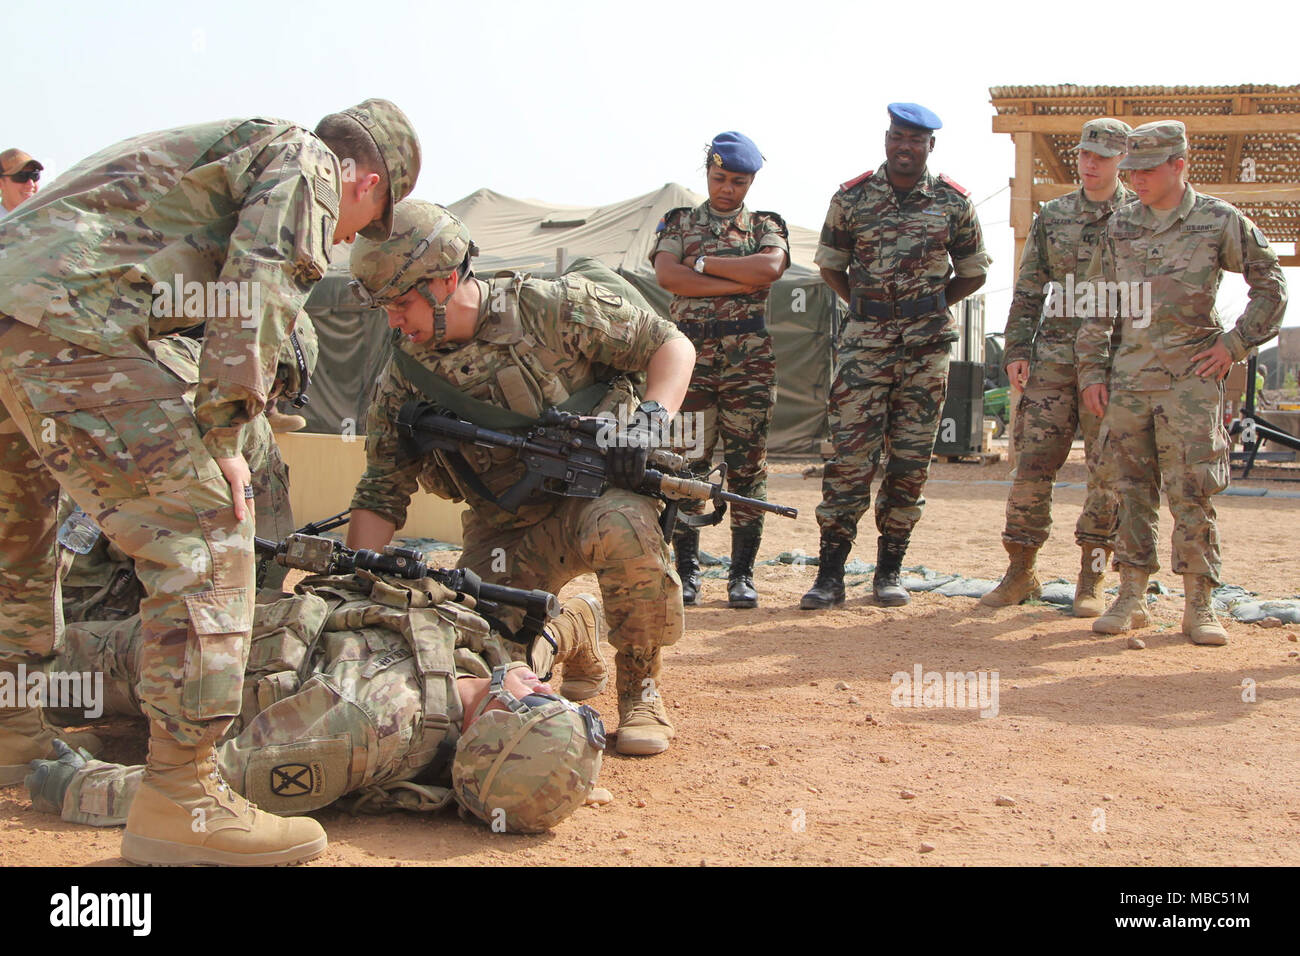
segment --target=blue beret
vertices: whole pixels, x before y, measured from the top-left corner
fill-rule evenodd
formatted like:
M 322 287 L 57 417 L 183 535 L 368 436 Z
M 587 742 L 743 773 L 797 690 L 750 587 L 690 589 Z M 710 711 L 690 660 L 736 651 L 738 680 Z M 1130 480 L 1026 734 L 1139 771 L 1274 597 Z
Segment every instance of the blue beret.
M 754 142 L 739 132 L 729 131 L 718 134 L 713 140 L 710 146 L 708 162 L 709 167 L 718 166 L 729 171 L 748 174 L 756 173 L 763 166 L 763 158 Z
M 942 123 L 938 116 L 927 108 L 914 103 L 890 103 L 887 108 L 892 120 L 902 125 L 933 131 L 942 128 Z

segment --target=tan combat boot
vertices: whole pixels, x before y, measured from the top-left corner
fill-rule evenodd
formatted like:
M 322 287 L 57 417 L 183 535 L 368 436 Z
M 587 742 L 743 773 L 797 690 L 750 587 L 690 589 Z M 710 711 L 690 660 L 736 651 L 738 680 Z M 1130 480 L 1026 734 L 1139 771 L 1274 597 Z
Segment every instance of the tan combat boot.
M 326 834 L 318 822 L 306 817 L 282 818 L 261 810 L 231 789 L 219 772 L 211 744 L 195 748 L 158 735 L 150 738 L 148 768 L 130 807 L 120 853 L 130 862 L 146 865 L 225 865 L 238 866 L 283 865 L 301 862 L 319 855 L 327 846 Z
M 1020 604 L 1030 598 L 1037 598 L 1041 596 L 1041 585 L 1037 577 L 1035 568 L 1037 548 L 1029 545 L 1004 541 L 1004 546 L 1011 558 L 1008 569 L 999 585 L 980 599 L 982 605 L 992 607 L 1000 607 Z
M 1145 597 L 1149 577 L 1148 573 L 1132 565 L 1119 564 L 1120 586 L 1118 597 L 1107 610 L 1105 614 L 1094 621 L 1092 628 L 1095 633 L 1117 634 L 1126 632 L 1132 628 L 1146 627 L 1151 623 Z
M 661 661 L 661 651 L 657 648 L 649 658 L 619 650 L 616 663 L 619 715 L 619 725 L 616 749 L 618 753 L 629 755 L 652 755 L 666 751 L 676 733 L 667 715 L 658 683 Z
M 276 434 L 300 431 L 306 427 L 307 422 L 304 416 L 287 414 L 268 406 L 265 413 L 272 430 Z
M 1221 646 L 1228 644 L 1228 635 L 1214 613 L 1212 596 L 1213 582 L 1208 576 L 1195 574 L 1184 574 L 1185 605 L 1182 623 L 1182 632 L 1191 638 L 1192 642 L 1199 645 Z
M 1076 587 L 1073 605 L 1073 616 L 1080 618 L 1095 618 L 1102 614 L 1105 606 L 1103 581 L 1112 553 L 1112 549 L 1099 545 L 1082 545 L 1081 550 L 1081 565 Z
M 604 624 L 603 612 L 595 597 L 589 594 L 582 594 L 565 603 L 560 617 L 550 622 L 545 630 L 556 642 L 556 662 L 563 665 L 563 683 L 559 692 L 570 701 L 585 700 L 604 691 L 608 682 L 607 664 L 603 654 Z
M 56 759 L 53 745 L 54 739 L 63 739 L 72 749 L 83 748 L 93 754 L 98 753 L 102 746 L 100 739 L 91 732 L 66 732 L 48 723 L 42 707 L 0 707 L 0 787 L 20 784 L 31 771 L 28 762 L 38 759 Z M 41 663 L 24 664 L 20 674 L 18 662 L 0 662 L 0 679 L 12 687 L 16 700 L 23 700 L 28 689 L 26 675 L 44 669 Z

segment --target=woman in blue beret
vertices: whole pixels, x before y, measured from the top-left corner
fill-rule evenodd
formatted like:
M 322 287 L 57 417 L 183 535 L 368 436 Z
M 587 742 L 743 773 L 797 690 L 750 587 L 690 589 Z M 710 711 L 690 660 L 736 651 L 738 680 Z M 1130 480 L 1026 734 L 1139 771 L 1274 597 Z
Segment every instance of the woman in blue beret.
M 764 159 L 751 139 L 733 130 L 715 136 L 706 151 L 708 201 L 696 207 L 671 209 L 661 220 L 651 258 L 659 285 L 672 294 L 671 317 L 697 349 L 696 366 L 681 414 L 702 424 L 702 430 L 687 432 L 683 421 L 682 439 L 698 438 L 698 444 L 687 442 L 696 474 L 708 473 L 717 439 L 721 437 L 731 493 L 766 500 L 766 446 L 776 389 L 775 357 L 765 318 L 770 290 L 789 265 L 788 231 L 777 213 L 748 210 L 744 200 Z M 735 506 L 731 511 L 732 547 L 727 601 L 733 609 L 758 606 L 752 573 L 762 534 L 763 513 Z M 698 555 L 699 532 L 679 523 L 673 538 L 685 604 L 696 604 L 701 582 Z M 681 506 L 684 515 L 701 513 L 702 503 Z

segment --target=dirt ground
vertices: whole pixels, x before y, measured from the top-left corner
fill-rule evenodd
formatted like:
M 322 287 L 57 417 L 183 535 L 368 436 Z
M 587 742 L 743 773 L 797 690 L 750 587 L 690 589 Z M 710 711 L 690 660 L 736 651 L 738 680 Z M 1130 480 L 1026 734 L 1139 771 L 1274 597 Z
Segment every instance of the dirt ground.
M 801 612 L 796 605 L 814 576 L 813 568 L 759 564 L 760 608 L 735 612 L 725 606 L 725 580 L 706 579 L 701 606 L 687 610 L 687 635 L 666 653 L 663 691 L 679 734 L 670 752 L 653 758 L 606 757 L 600 783 L 614 795 L 610 805 L 583 808 L 552 833 L 536 837 L 498 835 L 448 814 L 356 818 L 328 809 L 317 814 L 332 842 L 313 866 L 457 864 L 937 864 L 1244 865 L 1300 863 L 1299 786 L 1300 628 L 1227 624 L 1232 643 L 1222 648 L 1193 647 L 1179 632 L 1181 597 L 1160 596 L 1143 651 L 1126 648 L 1126 637 L 1101 636 L 1049 604 L 986 610 L 973 599 L 920 594 L 901 610 L 873 607 L 868 576 L 850 580 L 849 601 L 831 612 Z M 925 512 L 905 564 L 996 579 L 1006 565 L 999 539 L 1007 486 L 980 482 L 1007 479 L 1006 461 L 996 464 L 935 464 Z M 1300 597 L 1299 499 L 1218 497 L 1226 580 L 1270 598 Z M 80 828 L 31 811 L 23 788 L 0 790 L 0 864 L 119 865 L 120 831 Z M 997 715 L 964 708 L 892 706 L 891 674 L 922 672 L 997 672 Z M 819 481 L 784 463 L 770 481 L 769 496 L 801 509 L 797 521 L 769 517 L 759 561 L 796 548 L 816 555 Z M 1083 492 L 1058 490 L 1055 532 L 1040 556 L 1040 575 L 1073 579 L 1079 557 L 1071 536 Z M 140 723 L 120 719 L 107 725 L 110 760 L 141 758 Z M 874 562 L 874 528 L 867 518 L 853 558 Z M 726 530 L 707 529 L 702 544 L 709 553 L 727 553 Z M 616 722 L 615 696 L 609 691 L 590 702 Z M 1060 480 L 1083 480 L 1077 451 Z M 589 576 L 564 591 L 598 590 Z M 1156 578 L 1174 589 L 1182 585 L 1165 569 Z M 1298 492 L 1300 484 L 1249 482 Z M 1162 512 L 1164 548 L 1172 521 Z

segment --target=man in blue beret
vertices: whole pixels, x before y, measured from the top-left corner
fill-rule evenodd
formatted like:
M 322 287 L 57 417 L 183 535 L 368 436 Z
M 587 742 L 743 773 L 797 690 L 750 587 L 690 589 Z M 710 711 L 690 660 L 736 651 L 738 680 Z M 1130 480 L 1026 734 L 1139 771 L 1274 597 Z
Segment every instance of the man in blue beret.
M 850 306 L 837 348 L 837 372 L 828 408 L 835 453 L 823 472 L 823 501 L 816 510 L 821 535 L 818 577 L 800 603 L 803 609 L 827 609 L 844 601 L 843 572 L 861 518 L 870 504 L 870 487 L 883 451 L 889 458 L 874 510 L 879 534 L 873 593 L 877 602 L 888 607 L 906 604 L 909 598 L 899 579 L 902 560 L 925 501 L 922 496 L 946 391 L 950 345 L 959 335 L 948 309 L 984 284 L 990 262 L 969 192 L 949 178 L 931 174 L 926 167 L 941 121 L 932 111 L 914 103 L 891 103 L 884 164 L 843 184 L 832 198 L 815 259 L 827 284 Z
M 693 209 L 684 206 L 666 213 L 650 256 L 660 286 L 673 294 L 670 317 L 697 348 L 694 369 L 682 412 L 703 415 L 700 444 L 691 450 L 693 471 L 701 475 L 709 471 L 718 437 L 722 439 L 729 491 L 748 497 L 766 500 L 766 444 L 775 401 L 776 371 L 774 351 L 765 320 L 771 287 L 789 266 L 788 233 L 784 220 L 775 212 L 751 211 L 743 202 L 764 159 L 752 139 L 732 130 L 717 135 L 706 150 L 708 201 Z M 731 608 L 755 608 L 759 600 L 752 577 L 763 528 L 763 513 L 737 505 L 731 511 L 732 543 L 727 602 Z M 701 585 L 697 528 L 680 523 L 673 540 L 685 604 L 695 604 Z M 688 516 L 702 512 L 702 503 L 682 503 L 681 514 Z

